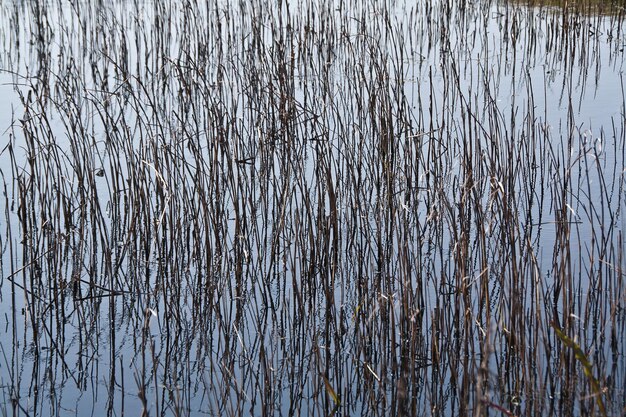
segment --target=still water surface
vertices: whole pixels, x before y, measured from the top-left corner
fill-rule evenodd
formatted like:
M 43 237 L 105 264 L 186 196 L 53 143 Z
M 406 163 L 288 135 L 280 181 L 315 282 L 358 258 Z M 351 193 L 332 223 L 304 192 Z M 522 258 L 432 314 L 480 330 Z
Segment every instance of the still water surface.
M 489 409 L 492 413 L 584 415 L 605 406 L 607 415 L 623 414 L 626 380 L 623 264 L 624 232 L 625 110 L 623 8 L 486 2 L 462 4 L 439 2 L 255 2 L 244 4 L 182 2 L 86 3 L 61 0 L 50 2 L 3 1 L 0 5 L 0 169 L 2 177 L 0 344 L 0 405 L 6 415 L 50 416 L 153 415 L 473 415 Z M 592 362 L 603 393 L 596 392 L 570 348 L 556 336 L 553 325 L 565 330 Z

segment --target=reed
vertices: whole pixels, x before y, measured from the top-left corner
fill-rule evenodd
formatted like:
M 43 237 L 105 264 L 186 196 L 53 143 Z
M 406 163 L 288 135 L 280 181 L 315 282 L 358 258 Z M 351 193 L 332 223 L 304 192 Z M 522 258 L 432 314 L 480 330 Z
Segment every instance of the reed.
M 1 309 L 6 335 L 0 342 L 0 384 L 7 413 L 30 416 L 139 414 L 144 416 L 227 415 L 622 415 L 626 388 L 624 251 L 626 107 L 623 79 L 625 10 L 621 2 L 416 1 L 219 1 L 77 2 L 50 0 L 37 2 L 7 1 L 0 4 L 0 79 L 9 89 L 0 161 L 4 214 L 0 223 Z

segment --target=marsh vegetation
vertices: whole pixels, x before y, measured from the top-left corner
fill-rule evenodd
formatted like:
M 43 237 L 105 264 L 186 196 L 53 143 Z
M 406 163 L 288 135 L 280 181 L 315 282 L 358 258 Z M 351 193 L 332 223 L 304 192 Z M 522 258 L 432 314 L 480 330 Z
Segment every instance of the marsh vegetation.
M 624 281 L 626 230 L 626 97 L 624 83 L 624 2 L 402 1 L 165 1 L 3 0 L 0 4 L 1 185 L 0 376 L 2 415 L 37 416 L 374 415 L 623 415 L 626 404 L 626 286 Z

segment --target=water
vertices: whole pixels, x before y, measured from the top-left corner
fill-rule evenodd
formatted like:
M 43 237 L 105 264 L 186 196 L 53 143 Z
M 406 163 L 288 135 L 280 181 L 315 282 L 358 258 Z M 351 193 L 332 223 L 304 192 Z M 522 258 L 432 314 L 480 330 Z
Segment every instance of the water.
M 521 414 L 587 414 L 599 408 L 591 381 L 550 324 L 565 328 L 593 363 L 608 415 L 619 414 L 624 405 L 623 187 L 625 129 L 623 10 L 531 5 L 510 3 L 380 2 L 178 3 L 93 4 L 61 1 L 47 3 L 3 2 L 0 6 L 0 129 L 3 133 L 0 160 L 6 196 L 2 228 L 1 339 L 0 379 L 4 411 L 19 415 L 304 415 L 475 414 L 485 409 Z

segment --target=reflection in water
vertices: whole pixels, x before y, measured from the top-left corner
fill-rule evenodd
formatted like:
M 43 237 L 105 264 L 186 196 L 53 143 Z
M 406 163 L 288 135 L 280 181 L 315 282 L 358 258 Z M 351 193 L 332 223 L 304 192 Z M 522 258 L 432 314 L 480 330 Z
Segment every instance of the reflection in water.
M 513 415 L 621 413 L 625 386 L 623 248 L 625 106 L 623 9 L 566 8 L 435 2 L 254 2 L 240 4 L 183 2 L 6 2 L 0 5 L 0 74 L 6 99 L 0 108 L 4 145 L 0 156 L 5 212 L 1 225 L 2 274 L 0 382 L 4 409 L 16 415 L 482 415 L 488 411 Z

